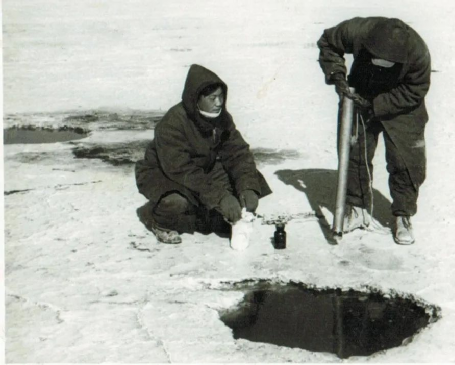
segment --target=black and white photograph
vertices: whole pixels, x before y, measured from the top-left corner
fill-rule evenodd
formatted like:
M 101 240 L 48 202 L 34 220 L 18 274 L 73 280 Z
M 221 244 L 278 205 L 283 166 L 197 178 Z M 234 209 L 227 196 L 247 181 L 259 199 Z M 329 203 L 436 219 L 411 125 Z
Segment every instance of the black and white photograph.
M 455 166 L 454 123 L 455 3 L 448 0 L 224 0 L 2 0 L 2 23 L 3 141 L 2 158 L 3 302 L 0 335 L 5 364 L 183 363 L 455 363 L 455 235 Z

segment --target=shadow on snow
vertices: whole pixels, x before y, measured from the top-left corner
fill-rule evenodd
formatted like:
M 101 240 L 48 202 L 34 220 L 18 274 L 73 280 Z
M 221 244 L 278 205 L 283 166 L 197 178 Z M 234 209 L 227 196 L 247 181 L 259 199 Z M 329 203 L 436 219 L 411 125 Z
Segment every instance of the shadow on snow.
M 337 242 L 333 239 L 331 230 L 332 222 L 328 222 L 321 211 L 321 207 L 325 207 L 334 215 L 335 208 L 338 174 L 337 170 L 317 169 L 285 170 L 279 170 L 275 172 L 279 179 L 288 185 L 292 186 L 299 191 L 305 193 L 312 209 L 321 217 L 318 222 L 326 240 L 333 245 Z M 392 218 L 390 208 L 391 202 L 377 190 L 373 189 L 373 216 L 383 227 L 390 227 Z

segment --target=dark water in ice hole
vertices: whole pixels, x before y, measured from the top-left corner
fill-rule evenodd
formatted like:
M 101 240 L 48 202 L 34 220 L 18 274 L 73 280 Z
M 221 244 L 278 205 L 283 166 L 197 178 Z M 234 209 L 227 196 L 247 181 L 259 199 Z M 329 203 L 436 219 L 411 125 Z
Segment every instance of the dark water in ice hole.
M 336 354 L 340 358 L 347 358 L 351 356 L 368 356 L 378 351 L 402 345 L 403 341 L 428 324 L 432 318 L 425 309 L 409 299 L 401 298 L 387 298 L 377 293 L 364 293 L 353 291 L 342 292 L 338 290 L 319 291 L 295 286 L 275 286 L 269 289 L 250 290 L 245 296 L 244 300 L 238 309 L 220 313 L 221 320 L 232 329 L 235 339 L 242 338 L 250 341 L 270 343 L 281 346 L 300 348 L 315 352 L 328 352 Z
M 86 133 L 77 132 L 73 130 L 60 130 L 38 129 L 32 129 L 10 128 L 3 131 L 4 144 L 31 144 L 48 143 L 63 142 L 80 139 L 87 137 Z

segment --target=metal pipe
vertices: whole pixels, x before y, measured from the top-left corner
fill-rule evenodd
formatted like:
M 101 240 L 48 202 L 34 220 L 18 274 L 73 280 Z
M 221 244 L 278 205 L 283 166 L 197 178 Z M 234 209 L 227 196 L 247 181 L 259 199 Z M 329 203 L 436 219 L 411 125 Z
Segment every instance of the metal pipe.
M 352 132 L 353 119 L 354 115 L 354 101 L 345 96 L 343 97 L 342 106 L 341 123 L 339 131 L 338 156 L 338 177 L 336 203 L 333 225 L 333 234 L 335 238 L 342 239 L 346 199 L 347 185 L 350 144 L 350 140 Z M 350 88 L 351 93 L 355 92 L 354 88 Z

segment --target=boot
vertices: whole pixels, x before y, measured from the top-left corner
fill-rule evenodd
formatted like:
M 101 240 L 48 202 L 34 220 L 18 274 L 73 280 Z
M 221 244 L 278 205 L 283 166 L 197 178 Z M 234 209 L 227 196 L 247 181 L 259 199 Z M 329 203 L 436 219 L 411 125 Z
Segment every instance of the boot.
M 355 206 L 346 203 L 344 222 L 343 223 L 343 233 L 347 233 L 351 232 L 356 229 L 364 229 L 368 227 L 370 223 L 369 215 L 366 209 Z
M 396 216 L 396 229 L 394 238 L 396 243 L 402 245 L 409 245 L 414 243 L 415 241 L 412 229 L 412 225 L 409 216 Z
M 167 244 L 179 244 L 183 241 L 182 240 L 178 232 L 177 231 L 169 230 L 164 229 L 159 227 L 156 224 L 151 227 L 152 231 L 155 235 L 158 241 Z
M 150 213 L 150 208 L 148 204 L 147 204 L 137 209 L 137 214 L 140 220 L 145 226 L 148 230 L 154 233 L 158 241 L 163 243 L 170 244 L 178 244 L 182 242 L 182 239 L 177 231 L 170 230 L 159 227 L 155 221 Z

